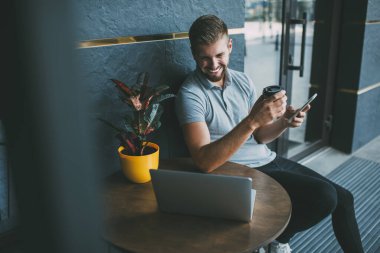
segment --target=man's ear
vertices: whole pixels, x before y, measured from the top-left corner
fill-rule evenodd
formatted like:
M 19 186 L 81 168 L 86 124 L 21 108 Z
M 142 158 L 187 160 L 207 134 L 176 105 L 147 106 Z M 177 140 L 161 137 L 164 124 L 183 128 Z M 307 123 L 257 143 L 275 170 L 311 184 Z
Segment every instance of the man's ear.
M 229 53 L 233 52 L 232 51 L 232 40 L 230 37 L 229 39 L 227 47 L 228 46 Z

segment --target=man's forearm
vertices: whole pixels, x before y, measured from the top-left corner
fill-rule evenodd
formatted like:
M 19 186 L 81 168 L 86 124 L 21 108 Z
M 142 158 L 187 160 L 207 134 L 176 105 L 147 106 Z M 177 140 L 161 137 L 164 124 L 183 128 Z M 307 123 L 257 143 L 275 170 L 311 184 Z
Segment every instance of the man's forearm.
M 255 129 L 255 127 L 250 118 L 245 118 L 232 130 L 226 135 L 218 140 L 204 146 L 195 154 L 193 154 L 193 158 L 200 169 L 205 172 L 210 172 L 222 165 L 238 150 L 241 146 L 252 134 Z
M 254 132 L 254 136 L 256 140 L 260 143 L 268 143 L 276 139 L 277 138 L 287 129 L 287 125 L 283 118 L 281 118 L 271 124 L 259 128 Z

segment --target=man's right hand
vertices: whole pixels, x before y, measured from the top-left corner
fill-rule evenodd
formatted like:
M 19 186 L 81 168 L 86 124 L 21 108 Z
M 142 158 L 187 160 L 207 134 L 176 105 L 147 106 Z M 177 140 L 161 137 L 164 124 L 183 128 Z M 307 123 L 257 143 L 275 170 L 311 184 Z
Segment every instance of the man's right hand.
M 248 116 L 251 122 L 253 130 L 271 123 L 280 117 L 284 114 L 286 110 L 287 100 L 286 91 L 282 90 L 281 91 L 271 96 L 272 97 L 265 98 L 261 95 L 255 103 L 250 112 Z

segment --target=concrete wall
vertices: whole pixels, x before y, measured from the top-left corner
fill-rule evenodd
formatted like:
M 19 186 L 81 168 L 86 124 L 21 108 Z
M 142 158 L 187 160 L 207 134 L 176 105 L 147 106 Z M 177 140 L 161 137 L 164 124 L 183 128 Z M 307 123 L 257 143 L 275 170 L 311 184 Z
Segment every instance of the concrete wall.
M 339 63 L 337 83 L 337 91 L 335 99 L 334 120 L 332 135 L 332 146 L 348 153 L 353 152 L 380 134 L 380 70 L 379 66 L 380 62 L 380 2 L 376 0 L 363 1 L 349 0 L 345 0 L 343 5 L 342 28 L 339 57 Z
M 119 165 L 116 150 L 118 144 L 113 131 L 96 120 L 96 117 L 101 117 L 116 123 L 120 122 L 120 118 L 125 112 L 125 106 L 120 101 L 113 85 L 108 79 L 115 78 L 130 84 L 135 84 L 138 71 L 149 71 L 151 85 L 168 84 L 172 88 L 171 92 L 176 92 L 187 74 L 196 67 L 191 55 L 188 39 L 177 40 L 152 42 L 137 44 L 118 45 L 105 47 L 77 49 L 83 66 L 81 70 L 91 101 L 89 105 L 94 124 L 93 125 L 98 143 L 94 150 L 101 159 L 105 175 L 119 169 Z M 142 1 L 122 0 L 107 1 L 103 0 L 97 1 L 82 0 L 76 3 L 80 22 L 78 26 L 78 36 L 80 41 L 128 36 L 160 34 L 165 33 L 187 32 L 192 22 L 199 16 L 205 14 L 215 14 L 224 19 L 229 28 L 244 28 L 244 0 L 216 0 L 210 1 L 194 0 Z M 165 110 L 162 120 L 163 125 L 157 132 L 152 135 L 152 139 L 160 145 L 160 152 L 161 158 L 187 155 L 174 111 L 173 101 L 164 102 Z M 234 48 L 231 58 L 230 67 L 234 69 L 244 71 L 244 35 L 240 34 L 231 36 L 234 42 Z

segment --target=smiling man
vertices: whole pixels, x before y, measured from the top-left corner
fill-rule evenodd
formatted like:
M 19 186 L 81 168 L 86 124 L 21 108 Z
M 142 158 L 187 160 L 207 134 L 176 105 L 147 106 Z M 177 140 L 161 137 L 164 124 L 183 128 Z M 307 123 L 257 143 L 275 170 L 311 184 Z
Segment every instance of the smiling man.
M 197 66 L 196 70 L 190 74 L 181 87 L 176 100 L 176 106 L 177 116 L 182 127 L 186 144 L 196 165 L 204 172 L 210 172 L 228 161 L 234 162 L 258 169 L 277 180 L 286 190 L 291 198 L 292 206 L 292 214 L 288 226 L 273 245 L 272 252 L 290 252 L 289 240 L 298 232 L 303 231 L 315 225 L 331 213 L 334 232 L 344 252 L 363 252 L 360 236 L 355 216 L 353 196 L 349 191 L 331 181 L 310 169 L 297 163 L 278 156 L 265 145 L 276 139 L 289 127 L 299 127 L 303 123 L 306 112 L 310 109 L 309 105 L 288 123 L 288 119 L 295 111 L 293 107 L 286 105 L 287 98 L 284 90 L 269 97 L 257 96 L 252 80 L 246 74 L 228 68 L 229 58 L 232 51 L 232 41 L 229 37 L 226 24 L 219 18 L 213 15 L 204 15 L 195 20 L 190 29 L 189 34 L 192 53 Z
M 216 41 L 214 46 L 204 45 L 201 44 L 194 48 L 193 54 L 199 68 L 206 78 L 212 82 L 216 85 L 222 87 L 223 85 L 224 78 L 229 60 L 229 56 L 232 50 L 232 40 L 225 34 L 221 36 L 220 40 Z

